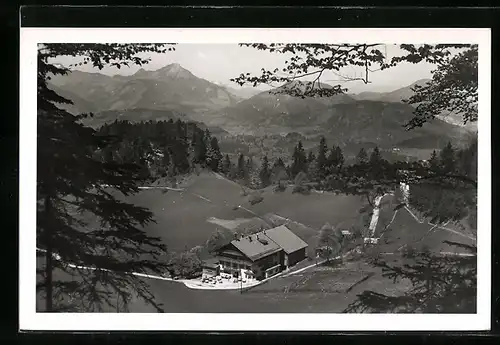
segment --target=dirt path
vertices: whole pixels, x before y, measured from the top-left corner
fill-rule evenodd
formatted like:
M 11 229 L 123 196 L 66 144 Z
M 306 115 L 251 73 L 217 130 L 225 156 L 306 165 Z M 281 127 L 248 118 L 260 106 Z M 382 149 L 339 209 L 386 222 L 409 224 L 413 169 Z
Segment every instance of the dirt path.
M 427 224 L 428 224 L 439 229 L 447 231 L 458 235 L 475 241 L 477 240 L 476 238 L 452 229 L 448 228 L 444 226 L 439 226 L 441 225 L 430 223 L 432 222 L 427 222 Z M 420 220 L 406 205 L 405 208 L 414 219 L 418 222 L 422 224 L 424 223 L 424 220 Z

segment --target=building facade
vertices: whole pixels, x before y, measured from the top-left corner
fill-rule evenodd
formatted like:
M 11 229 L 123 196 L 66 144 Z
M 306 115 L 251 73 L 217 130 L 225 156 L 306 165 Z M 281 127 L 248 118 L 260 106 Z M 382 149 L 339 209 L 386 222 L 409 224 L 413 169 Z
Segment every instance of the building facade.
M 243 236 L 216 250 L 216 258 L 222 272 L 229 273 L 236 277 L 244 279 L 266 279 L 288 268 L 305 259 L 307 244 L 292 232 L 285 226 L 281 226 L 275 228 L 263 231 L 255 234 Z

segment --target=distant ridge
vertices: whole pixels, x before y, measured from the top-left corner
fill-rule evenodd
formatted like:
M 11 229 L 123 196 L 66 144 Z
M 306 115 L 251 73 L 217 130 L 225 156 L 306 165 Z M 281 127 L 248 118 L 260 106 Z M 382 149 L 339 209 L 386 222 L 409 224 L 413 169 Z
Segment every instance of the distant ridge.
M 142 68 L 133 74 L 126 76 L 119 75 L 111 76 L 98 73 L 91 73 L 75 70 L 65 76 L 57 75 L 52 77 L 49 83 L 49 87 L 64 90 L 71 99 L 70 94 L 78 105 L 72 108 L 72 112 L 102 111 L 141 108 L 164 110 L 178 109 L 187 112 L 193 113 L 221 109 L 236 103 L 241 99 L 234 95 L 225 88 L 198 77 L 177 63 L 173 63 L 153 71 L 149 71 Z

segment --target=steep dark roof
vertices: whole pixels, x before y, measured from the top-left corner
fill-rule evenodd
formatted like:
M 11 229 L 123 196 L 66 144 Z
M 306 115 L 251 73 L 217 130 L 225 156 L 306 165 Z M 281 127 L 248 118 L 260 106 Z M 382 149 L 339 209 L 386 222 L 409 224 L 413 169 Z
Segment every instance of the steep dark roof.
M 202 267 L 210 268 L 214 268 L 218 267 L 219 262 L 218 259 L 212 258 L 207 259 L 203 260 L 202 265 Z
M 262 232 L 273 241 L 288 254 L 292 253 L 296 251 L 307 247 L 309 245 L 305 242 L 284 225 L 282 225 Z
M 244 236 L 238 239 L 231 241 L 231 244 L 234 246 L 246 256 L 253 261 L 280 251 L 281 249 L 276 243 L 266 236 L 262 232 L 251 235 Z
M 244 236 L 236 240 L 231 241 L 231 244 L 235 247 L 242 253 L 250 259 L 254 261 L 282 250 L 289 254 L 301 249 L 305 248 L 309 245 L 283 225 L 275 228 L 270 229 L 248 236 Z

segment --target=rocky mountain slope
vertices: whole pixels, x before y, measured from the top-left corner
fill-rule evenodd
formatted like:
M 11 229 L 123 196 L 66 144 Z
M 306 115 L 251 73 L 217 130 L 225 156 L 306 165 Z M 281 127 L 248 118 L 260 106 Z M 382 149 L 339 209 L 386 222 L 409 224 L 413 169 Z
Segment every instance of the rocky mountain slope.
M 68 109 L 73 112 L 80 112 L 118 110 L 141 108 L 169 110 L 174 110 L 182 112 L 198 112 L 221 109 L 236 103 L 240 98 L 232 94 L 225 88 L 198 77 L 178 64 L 171 64 L 155 71 L 148 71 L 141 69 L 134 74 L 129 76 L 118 75 L 114 76 L 109 76 L 97 73 L 89 73 L 78 71 L 74 71 L 65 76 L 53 76 L 49 84 L 54 90 L 62 90 L 70 99 L 74 100 L 75 105 Z

